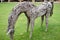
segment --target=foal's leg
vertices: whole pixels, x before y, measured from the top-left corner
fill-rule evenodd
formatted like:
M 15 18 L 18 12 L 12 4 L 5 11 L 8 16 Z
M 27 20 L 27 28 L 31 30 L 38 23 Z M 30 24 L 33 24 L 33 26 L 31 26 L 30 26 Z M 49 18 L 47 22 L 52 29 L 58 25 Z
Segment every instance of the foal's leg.
M 44 15 L 42 16 L 41 17 L 41 27 L 42 27 L 44 19 Z
M 34 19 L 31 19 L 30 23 L 31 27 L 30 34 L 30 38 L 31 40 L 32 36 L 34 25 Z

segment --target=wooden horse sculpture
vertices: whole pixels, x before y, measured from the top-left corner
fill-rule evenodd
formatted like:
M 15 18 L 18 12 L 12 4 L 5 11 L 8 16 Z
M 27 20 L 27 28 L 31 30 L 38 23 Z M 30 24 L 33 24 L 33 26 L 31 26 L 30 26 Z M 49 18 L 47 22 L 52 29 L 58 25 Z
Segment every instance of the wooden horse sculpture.
M 49 2 L 45 2 L 43 3 L 39 6 L 38 7 L 34 6 L 35 5 L 29 2 L 23 2 L 17 5 L 17 6 L 13 8 L 8 20 L 8 28 L 7 32 L 8 30 L 7 34 L 10 34 L 10 39 L 13 40 L 14 28 L 14 24 L 15 26 L 16 21 L 21 13 L 24 12 L 28 20 L 27 32 L 29 28 L 29 23 L 31 25 L 30 36 L 30 38 L 32 38 L 32 34 L 34 26 L 34 21 L 37 17 L 41 16 L 43 20 L 44 18 L 43 19 L 44 15 L 43 17 L 44 14 L 46 17 L 46 32 L 48 28 L 47 29 L 48 25 L 48 18 L 52 11 L 52 4 Z M 42 22 L 43 22 L 43 21 L 42 20 Z

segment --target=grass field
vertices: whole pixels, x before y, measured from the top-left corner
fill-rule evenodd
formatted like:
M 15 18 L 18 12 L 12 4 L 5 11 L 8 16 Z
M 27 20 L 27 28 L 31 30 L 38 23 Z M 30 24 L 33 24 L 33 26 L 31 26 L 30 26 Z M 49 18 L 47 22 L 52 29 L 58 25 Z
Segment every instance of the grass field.
M 41 20 L 39 16 L 35 21 L 35 24 L 34 29 L 33 36 L 32 40 L 60 40 L 60 3 L 55 3 L 54 6 L 54 12 L 53 16 L 49 18 L 49 26 L 48 24 L 49 28 L 48 26 L 48 32 L 46 32 L 44 31 L 46 26 L 45 24 L 45 20 L 43 26 L 42 28 L 40 24 L 41 23 L 40 19 Z M 6 3 L 0 3 L 0 40 L 11 40 L 8 38 L 10 37 L 6 35 L 6 33 L 8 22 L 7 24 L 8 20 L 7 22 L 9 14 L 11 11 L 11 9 L 18 3 L 13 2 L 15 3 L 8 3 L 4 2 Z M 23 15 L 25 14 L 21 14 L 21 17 L 20 15 L 15 26 L 15 29 L 14 40 L 29 40 L 28 34 L 30 34 L 26 32 L 26 28 L 27 24 L 26 26 L 27 22 L 27 18 Z M 39 3 L 36 3 L 36 5 L 39 5 Z

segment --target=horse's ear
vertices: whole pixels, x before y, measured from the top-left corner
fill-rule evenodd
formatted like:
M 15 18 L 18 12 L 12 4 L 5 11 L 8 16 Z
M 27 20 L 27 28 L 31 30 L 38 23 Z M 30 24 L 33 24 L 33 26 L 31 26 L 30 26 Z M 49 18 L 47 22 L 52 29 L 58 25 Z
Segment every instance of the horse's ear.
M 50 14 L 51 17 L 53 14 L 53 10 L 54 4 L 55 3 L 51 2 L 52 6 Z

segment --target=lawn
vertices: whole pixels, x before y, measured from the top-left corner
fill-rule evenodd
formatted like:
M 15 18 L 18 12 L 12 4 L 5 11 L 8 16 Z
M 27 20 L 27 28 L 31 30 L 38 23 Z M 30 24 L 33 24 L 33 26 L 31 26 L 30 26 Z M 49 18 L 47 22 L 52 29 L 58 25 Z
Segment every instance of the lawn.
M 35 24 L 34 29 L 33 36 L 32 40 L 60 40 L 60 3 L 55 3 L 54 6 L 54 12 L 53 16 L 49 18 L 48 32 L 46 32 L 44 31 L 46 26 L 45 24 L 45 20 L 43 26 L 42 28 L 40 24 L 41 22 L 41 20 L 39 16 L 35 21 Z M 7 35 L 6 34 L 7 27 L 8 23 L 8 17 L 12 9 L 17 3 L 18 2 L 15 2 L 11 3 L 13 2 L 9 3 L 3 2 L 5 3 L 0 3 L 0 40 L 10 40 L 9 36 Z M 27 19 L 24 14 L 21 14 L 19 17 L 15 26 L 15 29 L 14 40 L 29 40 L 29 36 L 28 38 L 29 31 L 27 34 L 26 29 L 27 24 L 26 26 L 27 23 Z M 39 5 L 39 3 L 34 3 L 37 5 Z

